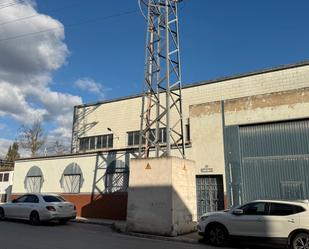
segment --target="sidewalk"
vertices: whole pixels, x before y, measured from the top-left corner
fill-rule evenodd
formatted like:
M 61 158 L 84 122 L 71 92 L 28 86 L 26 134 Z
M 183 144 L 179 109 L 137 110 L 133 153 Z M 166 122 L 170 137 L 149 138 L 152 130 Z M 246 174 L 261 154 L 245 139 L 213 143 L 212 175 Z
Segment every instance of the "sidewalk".
M 173 237 L 162 236 L 156 235 L 147 234 L 131 232 L 127 232 L 126 229 L 126 222 L 117 220 L 101 219 L 92 218 L 76 217 L 76 219 L 71 221 L 74 222 L 87 224 L 91 224 L 102 225 L 111 226 L 114 230 L 122 233 L 128 235 L 143 238 L 155 239 L 169 241 L 184 242 L 186 243 L 197 244 L 201 238 L 196 232 L 184 235 Z

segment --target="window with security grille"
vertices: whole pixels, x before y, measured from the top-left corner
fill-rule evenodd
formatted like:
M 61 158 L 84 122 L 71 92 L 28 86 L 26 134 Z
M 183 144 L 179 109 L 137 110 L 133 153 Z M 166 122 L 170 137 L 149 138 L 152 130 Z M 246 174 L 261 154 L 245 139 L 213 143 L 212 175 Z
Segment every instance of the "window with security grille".
M 105 176 L 105 189 L 107 193 L 122 192 L 127 192 L 129 179 L 129 172 L 125 170 L 121 169 L 119 169 L 115 171 L 117 172 L 111 173 L 107 173 Z
M 64 174 L 63 177 L 63 188 L 65 193 L 80 193 L 81 177 L 81 175 L 79 174 Z
M 39 193 L 41 191 L 42 181 L 42 177 L 40 176 L 27 176 L 26 181 L 26 189 L 28 193 Z

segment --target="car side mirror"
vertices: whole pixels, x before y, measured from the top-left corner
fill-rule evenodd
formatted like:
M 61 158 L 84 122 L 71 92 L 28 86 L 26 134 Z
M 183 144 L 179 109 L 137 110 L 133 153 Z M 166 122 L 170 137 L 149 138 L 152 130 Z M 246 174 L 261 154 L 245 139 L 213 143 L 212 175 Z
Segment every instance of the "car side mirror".
M 242 209 L 234 209 L 232 212 L 232 214 L 237 215 L 243 215 L 244 213 Z
M 17 202 L 17 199 L 14 199 L 10 202 L 15 203 Z

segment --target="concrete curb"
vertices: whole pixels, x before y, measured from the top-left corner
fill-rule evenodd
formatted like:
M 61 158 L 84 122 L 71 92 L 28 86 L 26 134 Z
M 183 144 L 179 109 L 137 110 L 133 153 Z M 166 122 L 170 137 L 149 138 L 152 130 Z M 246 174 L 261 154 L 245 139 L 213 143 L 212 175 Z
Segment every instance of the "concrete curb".
M 112 227 L 113 230 L 124 235 L 135 237 L 151 239 L 166 241 L 176 242 L 194 244 L 199 244 L 199 241 L 195 239 L 187 238 L 186 238 L 182 236 L 174 237 L 170 237 L 155 235 L 139 233 L 125 231 L 125 224 L 122 222 L 105 220 L 101 220 L 81 218 L 77 218 L 74 220 L 69 221 L 72 222 L 84 224 L 92 224 L 99 225 L 108 226 Z
M 123 232 L 123 234 L 124 234 L 137 237 L 144 238 L 160 240 L 167 241 L 175 242 L 179 242 L 193 244 L 199 244 L 199 241 L 194 239 L 187 238 L 173 237 L 169 237 L 154 235 L 138 233 L 130 232 Z
M 80 218 L 76 218 L 76 219 L 69 221 L 72 222 L 86 224 L 91 224 L 107 226 L 112 226 L 114 225 L 114 221 L 100 220 L 95 220 Z

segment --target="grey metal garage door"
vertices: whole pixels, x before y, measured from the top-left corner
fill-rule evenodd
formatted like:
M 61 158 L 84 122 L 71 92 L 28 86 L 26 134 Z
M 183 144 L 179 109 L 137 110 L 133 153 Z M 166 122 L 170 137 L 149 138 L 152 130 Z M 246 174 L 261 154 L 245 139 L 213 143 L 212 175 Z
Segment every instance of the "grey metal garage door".
M 309 198 L 309 120 L 299 120 L 295 121 L 274 123 L 235 127 L 227 129 L 227 142 L 226 151 L 228 178 L 232 200 L 236 204 L 256 199 L 287 199 L 292 200 Z
M 211 212 L 221 210 L 224 208 L 224 202 L 223 183 L 223 179 L 222 175 L 217 176 L 213 176 L 201 175 L 196 177 L 197 199 L 197 205 L 198 217 L 207 212 Z

